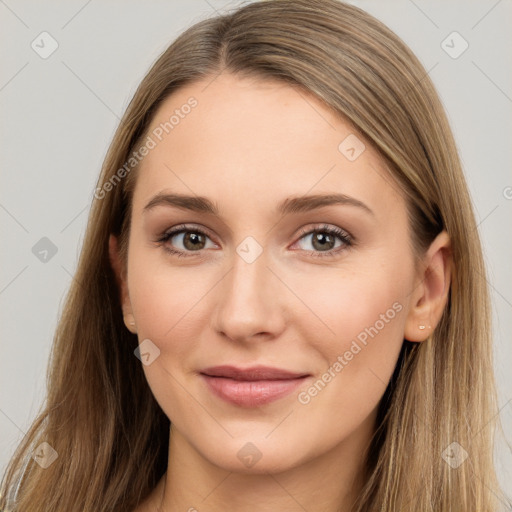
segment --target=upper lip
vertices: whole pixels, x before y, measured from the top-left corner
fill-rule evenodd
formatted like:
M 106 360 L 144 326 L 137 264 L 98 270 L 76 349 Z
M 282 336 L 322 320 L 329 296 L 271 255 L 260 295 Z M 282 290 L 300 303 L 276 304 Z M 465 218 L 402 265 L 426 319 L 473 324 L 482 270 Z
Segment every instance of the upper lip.
M 235 380 L 248 381 L 271 380 L 288 380 L 303 377 L 310 374 L 304 373 L 298 373 L 283 369 L 260 365 L 246 368 L 240 368 L 230 365 L 222 365 L 203 369 L 200 373 L 208 376 L 229 378 Z

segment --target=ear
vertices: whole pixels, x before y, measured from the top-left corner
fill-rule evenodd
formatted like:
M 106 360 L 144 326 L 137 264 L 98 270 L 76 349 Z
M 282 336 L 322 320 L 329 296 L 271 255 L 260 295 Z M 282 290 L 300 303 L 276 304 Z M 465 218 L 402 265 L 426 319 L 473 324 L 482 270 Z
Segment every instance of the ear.
M 111 234 L 109 238 L 109 255 L 110 263 L 114 272 L 116 279 L 120 295 L 120 301 L 122 306 L 124 322 L 129 331 L 135 334 L 137 331 L 134 317 L 128 291 L 126 276 L 126 269 L 119 252 L 118 239 L 117 237 Z
M 452 268 L 452 258 L 450 240 L 446 231 L 442 231 L 433 241 L 422 260 L 414 291 L 412 297 L 411 306 L 407 316 L 404 335 L 405 339 L 414 342 L 421 342 L 429 337 L 439 322 L 447 302 L 450 288 Z

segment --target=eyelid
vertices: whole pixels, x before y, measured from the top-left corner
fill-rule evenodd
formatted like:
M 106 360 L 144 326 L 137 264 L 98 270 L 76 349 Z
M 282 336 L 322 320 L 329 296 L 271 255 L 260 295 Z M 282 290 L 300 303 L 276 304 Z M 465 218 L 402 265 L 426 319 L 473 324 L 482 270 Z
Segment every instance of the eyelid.
M 297 240 L 291 245 L 295 245 L 299 243 L 301 239 L 316 232 L 320 233 L 324 232 L 340 239 L 342 243 L 341 246 L 325 251 L 313 251 L 301 250 L 304 252 L 313 257 L 334 258 L 352 247 L 355 243 L 355 238 L 348 231 L 338 226 L 324 223 L 322 224 L 318 224 L 314 226 L 303 227 L 296 236 Z
M 165 230 L 160 236 L 161 237 L 169 236 L 173 236 L 180 233 L 188 231 L 197 232 L 203 234 L 209 238 L 213 241 L 215 237 L 212 234 L 210 230 L 198 224 L 181 223 L 173 226 Z
M 315 225 L 301 228 L 298 234 L 296 235 L 299 239 L 306 235 L 310 234 L 313 232 L 332 232 L 341 238 L 345 238 L 347 241 L 354 242 L 354 238 L 348 231 L 338 226 L 322 223 Z

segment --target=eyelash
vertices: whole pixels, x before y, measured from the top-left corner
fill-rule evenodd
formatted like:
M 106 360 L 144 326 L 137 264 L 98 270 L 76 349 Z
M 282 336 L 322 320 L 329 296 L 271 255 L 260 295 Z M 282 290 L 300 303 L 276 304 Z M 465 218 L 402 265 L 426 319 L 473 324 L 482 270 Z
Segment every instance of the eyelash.
M 312 228 L 302 229 L 298 236 L 298 241 L 307 235 L 314 233 L 322 233 L 334 236 L 339 238 L 343 245 L 335 249 L 331 249 L 327 251 L 308 251 L 312 257 L 335 257 L 342 251 L 347 249 L 354 245 L 354 239 L 350 234 L 340 228 L 327 225 L 323 225 Z M 183 224 L 175 227 L 159 236 L 155 242 L 159 244 L 165 251 L 172 255 L 180 257 L 191 257 L 196 256 L 193 252 L 201 252 L 199 251 L 183 251 L 174 249 L 165 244 L 174 236 L 186 232 L 190 232 L 200 234 L 206 237 L 210 238 L 208 234 L 200 228 Z

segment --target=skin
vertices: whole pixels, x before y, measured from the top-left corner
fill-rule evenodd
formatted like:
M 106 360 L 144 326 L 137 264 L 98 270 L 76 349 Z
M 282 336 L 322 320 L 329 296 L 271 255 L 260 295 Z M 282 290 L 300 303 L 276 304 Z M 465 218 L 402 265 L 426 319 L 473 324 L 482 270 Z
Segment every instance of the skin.
M 338 150 L 339 143 L 356 131 L 313 96 L 286 84 L 225 74 L 180 88 L 160 106 L 151 124 L 150 132 L 194 95 L 199 104 L 143 159 L 134 192 L 127 267 L 120 260 L 114 235 L 110 241 L 111 262 L 119 280 L 126 326 L 142 340 L 150 339 L 161 353 L 144 371 L 151 390 L 171 422 L 168 472 L 138 511 L 252 511 L 275 510 L 321 512 L 348 511 L 362 485 L 362 460 L 375 427 L 376 409 L 394 369 L 403 339 L 420 342 L 426 339 L 439 320 L 447 299 L 450 277 L 449 238 L 441 232 L 418 263 L 411 247 L 405 199 L 376 151 L 365 141 L 366 150 L 353 162 Z M 213 396 L 197 374 L 202 368 L 228 363 L 242 367 L 262 364 L 311 374 L 298 390 L 268 405 L 243 409 Z M 299 403 L 298 393 L 309 389 L 365 329 L 375 324 L 395 303 L 402 308 L 307 404 Z M 313 210 L 279 216 L 274 210 L 285 198 L 341 192 L 364 203 L 373 213 L 354 205 L 329 205 Z M 205 196 L 218 205 L 220 216 L 161 205 L 143 213 L 144 206 L 160 191 Z M 163 232 L 182 223 L 190 224 L 189 236 L 198 226 L 208 233 L 199 251 L 184 245 L 183 233 L 162 244 L 155 241 Z M 311 232 L 324 226 L 342 228 L 354 238 L 350 247 L 335 236 L 327 247 L 334 256 L 321 257 L 323 247 L 313 243 Z M 235 251 L 248 235 L 254 238 L 264 251 L 250 264 Z M 261 452 L 261 460 L 247 468 L 236 455 L 249 441 Z M 164 251 L 165 244 L 190 256 L 178 257 Z

